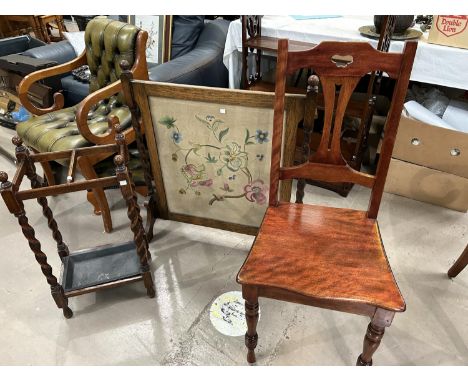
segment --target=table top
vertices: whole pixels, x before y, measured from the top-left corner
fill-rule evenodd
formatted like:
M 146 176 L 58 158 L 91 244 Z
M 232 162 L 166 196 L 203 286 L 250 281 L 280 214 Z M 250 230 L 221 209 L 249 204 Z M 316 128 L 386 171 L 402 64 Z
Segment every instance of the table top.
M 373 25 L 373 16 L 347 16 L 318 19 L 302 19 L 298 20 L 290 16 L 263 16 L 262 21 L 262 36 L 266 36 L 278 38 L 288 38 L 294 40 L 317 44 L 323 41 L 367 41 L 377 48 L 377 40 L 371 39 L 360 34 L 358 30 L 363 25 Z M 420 38 L 411 76 L 411 80 L 461 89 L 468 90 L 468 71 L 465 66 L 468 61 L 468 49 L 463 49 L 427 43 L 428 31 Z M 230 70 L 230 88 L 239 87 L 239 79 L 240 71 L 238 66 L 232 62 L 239 59 L 237 52 L 242 52 L 241 20 L 234 20 L 230 25 L 226 41 L 223 60 L 226 66 Z M 391 40 L 390 52 L 399 52 L 403 51 L 404 41 Z M 239 73 L 231 73 L 231 71 L 236 71 Z

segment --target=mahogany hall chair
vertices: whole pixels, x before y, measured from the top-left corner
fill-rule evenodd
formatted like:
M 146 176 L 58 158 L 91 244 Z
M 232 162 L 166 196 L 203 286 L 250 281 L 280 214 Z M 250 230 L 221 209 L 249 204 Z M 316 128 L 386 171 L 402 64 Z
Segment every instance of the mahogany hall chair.
M 264 297 L 368 316 L 371 320 L 364 338 L 363 350 L 357 360 L 357 365 L 372 365 L 372 356 L 379 345 L 386 327 L 390 326 L 395 313 L 404 311 L 406 307 L 387 259 L 376 220 L 414 58 L 417 46 L 417 42 L 407 42 L 402 53 L 386 53 L 378 51 L 366 42 L 323 42 L 310 50 L 288 53 L 288 40 L 279 40 L 277 64 L 269 200 L 269 204 L 257 236 L 248 256 L 238 274 L 237 280 L 242 286 L 247 324 L 245 343 L 248 349 L 247 362 L 254 363 L 256 359 L 254 350 L 257 344 L 258 298 Z M 340 136 L 344 113 L 351 95 L 360 78 L 369 72 L 381 70 L 396 81 L 391 105 L 387 117 L 381 154 L 375 176 L 355 171 L 343 159 L 340 148 Z M 325 114 L 322 138 L 317 152 L 300 165 L 281 168 L 281 148 L 286 76 L 301 68 L 312 67 L 320 80 L 325 102 Z M 367 211 L 302 204 L 301 190 L 298 190 L 299 199 L 294 203 L 278 201 L 279 180 L 310 179 L 329 182 L 350 182 L 371 188 L 370 204 Z M 305 187 L 302 180 L 298 187 Z

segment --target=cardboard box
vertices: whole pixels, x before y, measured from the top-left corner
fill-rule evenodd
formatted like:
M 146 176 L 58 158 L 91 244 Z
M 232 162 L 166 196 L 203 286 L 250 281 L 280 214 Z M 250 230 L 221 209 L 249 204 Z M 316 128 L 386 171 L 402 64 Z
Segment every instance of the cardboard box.
M 441 206 L 462 212 L 467 212 L 468 208 L 468 178 L 462 177 L 411 163 L 392 158 L 391 161 L 385 187 L 385 191 L 391 193 L 407 197 L 413 199 Z
M 405 161 L 468 178 L 468 134 L 463 132 L 443 128 L 428 124 L 411 118 L 407 116 L 405 111 L 403 111 L 400 121 L 392 157 Z
M 468 49 L 468 30 L 467 26 L 468 22 L 468 15 L 449 15 L 447 16 L 441 15 L 433 17 L 433 24 L 429 32 L 428 41 L 430 43 L 455 47 Z
M 386 183 L 385 191 L 418 200 L 442 206 L 459 211 L 464 212 L 468 211 L 468 134 L 431 125 L 410 118 L 403 112 L 400 122 Z

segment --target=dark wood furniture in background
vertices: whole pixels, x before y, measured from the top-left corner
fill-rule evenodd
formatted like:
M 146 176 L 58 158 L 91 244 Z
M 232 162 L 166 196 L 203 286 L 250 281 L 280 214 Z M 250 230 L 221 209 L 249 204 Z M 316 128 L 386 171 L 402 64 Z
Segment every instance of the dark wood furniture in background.
M 252 364 L 256 359 L 254 351 L 257 345 L 258 297 L 265 297 L 367 316 L 371 318 L 364 340 L 363 351 L 357 361 L 357 365 L 372 365 L 372 356 L 379 345 L 386 327 L 390 326 L 395 313 L 405 311 L 405 305 L 387 260 L 376 220 L 414 58 L 417 46 L 417 42 L 407 42 L 402 54 L 379 52 L 366 43 L 325 42 L 308 51 L 290 53 L 287 40 L 280 40 L 278 50 L 274 126 L 269 205 L 255 241 L 237 277 L 245 300 L 247 327 L 245 342 L 248 350 L 247 359 Z M 349 166 L 343 158 L 340 149 L 340 135 L 346 105 L 361 77 L 372 71 L 382 70 L 397 81 L 386 125 L 379 165 L 375 176 L 356 171 Z M 325 101 L 325 116 L 322 138 L 317 152 L 301 165 L 290 167 L 281 167 L 281 148 L 286 76 L 300 69 L 312 66 L 321 80 Z M 371 197 L 367 212 L 347 209 L 302 204 L 301 189 L 297 203 L 279 202 L 278 197 L 279 180 L 294 179 L 313 179 L 329 182 L 345 181 L 371 188 Z M 318 79 L 309 82 L 316 93 Z M 316 96 L 308 95 L 313 103 Z M 339 93 L 337 101 L 335 95 L 338 87 Z M 306 125 L 314 118 L 308 117 Z M 305 186 L 303 180 L 298 187 Z
M 0 76 L 3 80 L 3 90 L 16 97 L 18 94 L 17 89 L 24 77 L 30 73 L 55 66 L 57 64 L 55 61 L 33 58 L 19 54 L 11 54 L 0 58 Z M 38 108 L 49 108 L 53 103 L 53 87 L 59 86 L 60 79 L 56 77 L 49 80 L 49 82 L 39 81 L 31 85 L 27 92 L 27 96 L 30 102 Z
M 42 34 L 36 18 L 32 15 L 0 15 L 0 36 L 1 38 L 17 36 L 19 35 L 33 33 L 37 38 L 42 40 Z
M 8 209 L 17 219 L 32 251 L 51 289 L 52 296 L 58 308 L 63 310 L 64 317 L 71 318 L 73 313 L 68 304 L 68 298 L 102 289 L 142 280 L 146 288 L 149 297 L 155 297 L 154 285 L 150 270 L 149 262 L 151 258 L 131 175 L 126 166 L 129 156 L 124 134 L 120 126 L 109 124 L 117 143 L 50 153 L 30 154 L 20 138 L 16 136 L 12 140 L 16 147 L 17 170 L 12 182 L 8 181 L 8 175 L 4 172 L 0 172 L 0 193 Z M 92 188 L 119 186 L 127 205 L 131 229 L 134 235 L 134 244 L 128 243 L 98 247 L 71 253 L 64 241 L 45 197 L 84 190 Z M 36 198 L 42 209 L 53 237 L 57 244 L 57 250 L 62 262 L 63 272 L 62 280 L 58 281 L 47 261 L 47 256 L 42 252 L 40 242 L 35 236 L 34 230 L 28 221 L 23 201 Z M 99 179 L 75 181 L 75 174 L 78 158 L 115 153 L 116 175 Z M 49 186 L 36 172 L 35 164 L 65 159 L 69 160 L 67 183 Z M 24 176 L 31 181 L 31 189 L 19 190 Z M 107 274 L 107 279 L 102 279 L 102 273 Z
M 63 16 L 57 15 L 4 15 L 0 17 L 0 37 L 10 37 L 25 34 L 33 33 L 35 37 L 47 43 L 59 41 L 63 40 L 64 38 L 63 32 L 67 30 L 63 21 Z M 57 29 L 59 36 L 54 36 L 52 32 L 53 29 Z
M 376 101 L 376 96 L 379 95 L 382 76 L 382 72 L 372 72 L 368 81 L 367 92 L 363 101 L 351 99 L 346 108 L 346 115 L 360 120 L 359 128 L 355 131 L 347 130 L 342 130 L 342 145 L 343 155 L 348 164 L 354 169 L 360 171 L 365 153 L 368 148 L 367 143 Z M 277 53 L 278 39 L 273 37 L 262 36 L 261 29 L 261 22 L 262 16 L 242 16 L 242 65 L 241 88 L 246 89 L 266 91 L 274 91 L 274 84 L 262 80 L 261 64 L 262 52 Z M 395 23 L 395 16 L 385 16 L 383 22 L 377 49 L 384 52 L 388 51 Z M 333 183 L 311 180 L 309 183 L 334 191 L 343 196 L 347 196 L 353 185 L 352 183 L 340 182 Z M 286 93 L 305 93 L 305 87 L 297 87 L 298 83 L 304 71 L 310 72 L 314 70 L 313 66 L 291 74 L 298 76 L 293 86 L 286 85 Z M 312 48 L 317 44 L 289 40 L 289 52 L 297 52 Z M 313 130 L 311 138 L 311 147 L 312 153 L 317 150 L 321 137 L 321 132 Z M 254 74 L 249 74 L 248 58 L 249 52 L 253 53 L 256 49 L 255 58 Z M 302 145 L 302 131 L 298 131 L 297 157 L 301 156 L 299 149 Z M 324 105 L 323 93 L 318 95 L 318 108 L 323 111 Z
M 59 15 L 38 15 L 40 16 L 35 16 L 39 25 L 42 36 L 43 41 L 47 42 L 47 43 L 60 41 L 64 39 L 63 32 L 68 32 L 64 23 L 63 16 Z M 56 36 L 52 33 L 55 28 L 58 32 L 58 36 Z
M 460 256 L 448 271 L 448 276 L 452 278 L 457 276 L 468 264 L 468 245 L 467 245 L 464 250 L 462 254 Z
M 242 33 L 242 62 L 241 85 L 241 89 L 249 89 L 263 91 L 274 91 L 274 84 L 262 81 L 261 62 L 263 52 L 277 53 L 278 45 L 278 39 L 273 37 L 262 36 L 261 25 L 262 16 L 258 15 L 241 15 Z M 289 40 L 289 51 L 294 52 L 310 49 L 316 45 L 311 43 Z M 255 51 L 255 66 L 253 74 L 249 74 L 248 58 L 249 52 L 252 53 Z M 289 93 L 305 93 L 305 89 L 294 87 L 287 87 Z

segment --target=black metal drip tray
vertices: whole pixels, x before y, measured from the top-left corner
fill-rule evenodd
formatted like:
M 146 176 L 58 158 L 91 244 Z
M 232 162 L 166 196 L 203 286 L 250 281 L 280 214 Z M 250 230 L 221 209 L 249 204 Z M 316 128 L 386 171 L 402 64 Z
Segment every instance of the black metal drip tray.
M 71 254 L 63 259 L 62 285 L 65 292 L 68 292 L 133 277 L 141 274 L 139 257 L 136 252 L 136 247 L 134 241 L 128 243 L 107 245 L 78 251 Z

